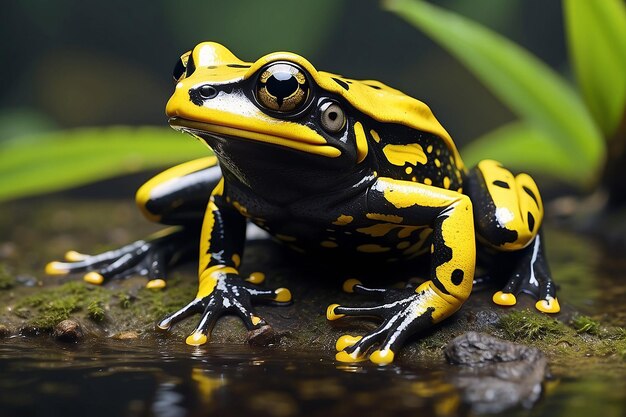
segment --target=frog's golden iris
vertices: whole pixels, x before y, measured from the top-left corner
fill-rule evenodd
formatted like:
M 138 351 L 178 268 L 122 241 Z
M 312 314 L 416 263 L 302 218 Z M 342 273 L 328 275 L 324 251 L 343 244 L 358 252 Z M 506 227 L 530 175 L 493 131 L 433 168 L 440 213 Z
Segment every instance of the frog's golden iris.
M 252 63 L 241 61 L 222 45 L 206 41 L 181 57 L 173 74 L 177 87 L 166 108 L 172 127 L 192 134 L 207 143 L 217 156 L 181 164 L 156 176 L 138 189 L 137 202 L 148 219 L 179 226 L 160 235 L 94 257 L 69 253 L 65 261 L 48 264 L 48 273 L 87 272 L 84 279 L 95 284 L 136 273 L 149 276 L 148 288 L 164 287 L 166 270 L 173 262 L 199 247 L 199 288 L 195 299 L 157 324 L 163 331 L 194 313 L 202 317 L 186 343 L 193 345 L 206 343 L 214 322 L 224 313 L 237 314 L 251 330 L 268 324 L 254 313 L 252 301 L 263 297 L 282 304 L 292 299 L 288 289 L 261 289 L 259 275 L 245 277 L 240 274 L 247 220 L 255 223 L 287 246 L 323 261 L 328 254 L 348 259 L 346 264 L 361 263 L 373 267 L 416 258 L 431 268 L 420 285 L 392 291 L 370 288 L 353 279 L 343 285 L 347 292 L 377 296 L 383 300 L 369 307 L 349 307 L 332 304 L 327 309 L 328 320 L 361 315 L 383 317 L 382 325 L 363 337 L 342 336 L 337 343 L 337 360 L 390 363 L 408 336 L 448 317 L 460 308 L 472 290 L 478 250 L 491 260 L 489 274 L 505 271 L 501 288 L 492 298 L 499 305 L 514 305 L 519 294 L 528 293 L 537 299 L 536 308 L 545 312 L 559 312 L 559 306 L 545 257 L 540 230 L 544 212 L 537 184 L 526 174 L 514 175 L 495 161 L 483 161 L 470 170 L 466 169 L 452 139 L 425 104 L 379 82 L 354 80 L 318 70 L 300 55 L 283 52 L 269 54 Z
M 307 79 L 301 69 L 291 63 L 272 63 L 266 68 L 260 71 L 256 87 L 256 97 L 261 106 L 270 110 L 284 113 L 297 111 L 305 104 L 309 95 L 309 87 Z

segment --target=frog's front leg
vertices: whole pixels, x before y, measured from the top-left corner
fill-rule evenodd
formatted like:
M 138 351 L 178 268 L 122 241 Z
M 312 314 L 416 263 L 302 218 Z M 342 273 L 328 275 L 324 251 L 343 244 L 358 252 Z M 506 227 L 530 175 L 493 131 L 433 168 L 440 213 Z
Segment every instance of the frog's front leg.
M 449 190 L 387 178 L 379 178 L 368 193 L 368 212 L 390 214 L 402 218 L 402 224 L 423 226 L 427 225 L 432 228 L 431 263 L 430 279 L 416 288 L 385 290 L 368 289 L 356 283 L 347 287 L 357 292 L 382 294 L 383 302 L 376 306 L 365 308 L 344 307 L 334 304 L 327 309 L 327 319 L 334 320 L 345 316 L 356 315 L 380 316 L 385 321 L 378 329 L 362 338 L 357 338 L 347 335 L 341 337 L 337 343 L 338 353 L 336 357 L 339 361 L 353 362 L 368 358 L 379 365 L 392 362 L 397 351 L 407 337 L 444 319 L 456 312 L 468 297 L 472 289 L 476 254 L 472 206 L 467 196 Z M 369 353 L 376 344 L 377 349 Z
M 262 275 L 254 274 L 246 279 L 240 276 L 238 270 L 245 240 L 246 218 L 228 203 L 223 195 L 223 180 L 215 189 L 209 201 L 204 218 L 200 242 L 199 285 L 196 297 L 184 307 L 160 321 L 157 326 L 162 330 L 167 330 L 176 323 L 194 314 L 200 314 L 201 318 L 196 328 L 186 340 L 187 344 L 196 346 L 206 343 L 212 328 L 219 317 L 226 313 L 232 313 L 239 316 L 249 330 L 256 329 L 267 323 L 255 314 L 250 301 L 257 299 L 265 299 L 280 303 L 286 303 L 292 300 L 288 289 L 280 288 L 273 290 L 262 289 L 255 285 L 263 281 Z
M 515 176 L 498 162 L 490 160 L 483 160 L 471 171 L 466 182 L 466 192 L 470 197 L 474 206 L 477 236 L 480 242 L 495 250 L 494 260 L 496 268 L 502 262 L 513 264 L 506 285 L 492 297 L 496 304 L 508 306 L 516 304 L 518 294 L 525 293 L 532 295 L 537 301 L 535 305 L 538 310 L 548 313 L 556 313 L 561 310 L 556 296 L 556 289 L 545 257 L 541 229 L 543 209 L 540 193 L 533 179 L 528 175 L 523 173 Z
M 53 261 L 46 266 L 46 273 L 53 275 L 63 275 L 73 273 L 84 273 L 84 281 L 94 284 L 102 284 L 108 280 L 124 278 L 133 275 L 143 275 L 149 278 L 147 288 L 161 288 L 165 286 L 167 269 L 175 263 L 188 259 L 191 252 L 195 255 L 200 234 L 200 225 L 211 191 L 221 179 L 221 171 L 216 157 L 212 156 L 186 162 L 159 173 L 139 188 L 136 197 L 138 207 L 149 220 L 169 225 L 177 225 L 158 232 L 146 239 L 139 240 L 117 249 L 94 255 L 87 255 L 72 251 L 66 253 L 65 262 Z

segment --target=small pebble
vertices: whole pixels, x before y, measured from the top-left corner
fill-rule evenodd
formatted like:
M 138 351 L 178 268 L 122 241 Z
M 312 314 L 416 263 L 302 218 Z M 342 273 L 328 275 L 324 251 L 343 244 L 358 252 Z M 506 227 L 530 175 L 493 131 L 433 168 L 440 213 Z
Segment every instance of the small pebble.
M 74 320 L 68 319 L 62 321 L 56 325 L 54 329 L 52 334 L 55 339 L 62 342 L 73 343 L 77 342 L 84 337 L 84 335 L 81 324 Z
M 134 340 L 138 338 L 139 336 L 136 332 L 130 331 L 124 331 L 116 334 L 112 336 L 113 339 L 120 340 Z
M 248 343 L 255 346 L 268 346 L 276 342 L 278 338 L 277 334 L 271 326 L 267 324 L 255 329 L 248 331 Z

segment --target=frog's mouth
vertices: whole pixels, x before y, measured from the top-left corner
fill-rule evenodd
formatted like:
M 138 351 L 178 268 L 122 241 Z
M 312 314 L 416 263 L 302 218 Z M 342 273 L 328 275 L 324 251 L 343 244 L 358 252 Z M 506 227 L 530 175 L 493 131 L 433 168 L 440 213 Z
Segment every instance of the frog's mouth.
M 194 121 L 177 116 L 169 118 L 168 122 L 172 128 L 189 133 L 206 141 L 207 136 L 215 136 L 223 138 L 229 138 L 249 140 L 285 147 L 308 153 L 334 158 L 340 156 L 341 150 L 329 145 L 322 137 L 317 138 L 313 137 L 285 137 L 267 133 L 248 130 L 237 127 L 221 125 L 212 123 Z

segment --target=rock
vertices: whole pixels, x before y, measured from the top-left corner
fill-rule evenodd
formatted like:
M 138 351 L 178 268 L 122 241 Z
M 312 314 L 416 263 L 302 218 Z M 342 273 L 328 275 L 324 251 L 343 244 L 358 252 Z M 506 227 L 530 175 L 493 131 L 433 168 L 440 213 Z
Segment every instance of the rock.
M 496 413 L 518 405 L 529 407 L 536 402 L 541 393 L 542 384 L 547 372 L 547 360 L 540 350 L 522 345 L 504 341 L 489 335 L 475 332 L 468 332 L 452 340 L 447 346 L 444 353 L 448 361 L 453 364 L 462 365 L 450 378 L 452 383 L 462 391 L 463 401 L 471 406 L 476 413 Z
M 7 326 L 0 324 L 0 338 L 4 338 L 9 336 L 11 335 L 11 331 Z
M 278 340 L 278 335 L 271 326 L 267 324 L 255 329 L 248 331 L 248 343 L 254 346 L 260 346 L 264 347 L 270 345 L 274 343 Z
M 57 340 L 63 342 L 69 343 L 73 343 L 77 342 L 84 337 L 84 335 L 81 324 L 74 320 L 68 319 L 62 321 L 56 325 L 53 331 L 52 336 Z

